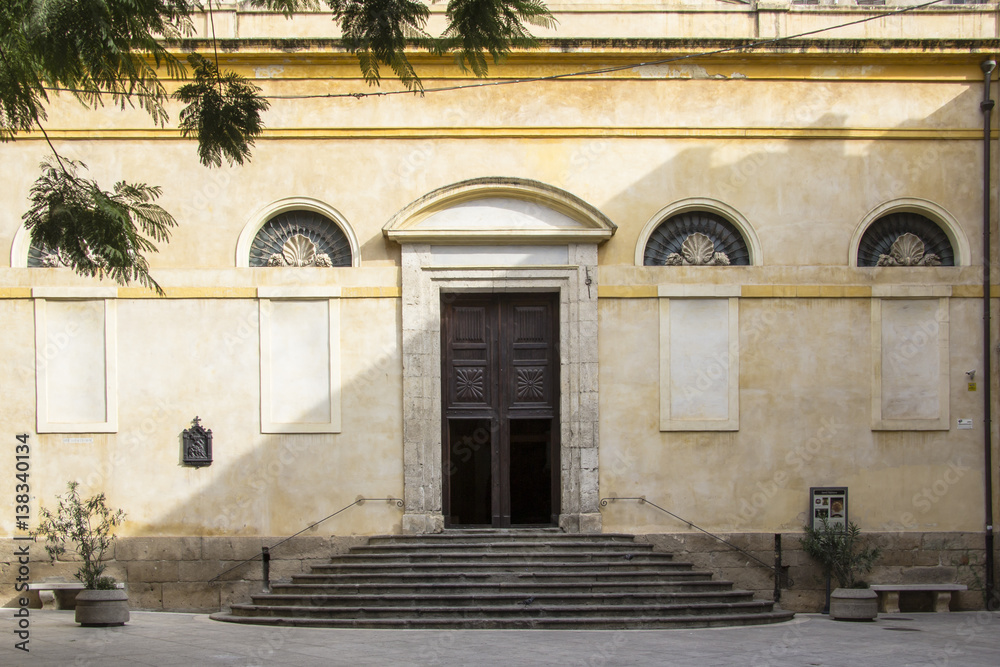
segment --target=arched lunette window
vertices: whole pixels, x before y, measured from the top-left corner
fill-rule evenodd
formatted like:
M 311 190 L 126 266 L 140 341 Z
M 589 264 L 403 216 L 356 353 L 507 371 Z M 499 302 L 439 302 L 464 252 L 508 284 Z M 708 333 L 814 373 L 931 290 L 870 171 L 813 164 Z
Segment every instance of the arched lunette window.
M 865 230 L 858 247 L 857 262 L 858 267 L 893 266 L 955 266 L 955 254 L 952 244 L 944 230 L 932 220 L 918 213 L 902 211 L 888 214 L 877 219 Z
M 736 265 L 751 265 L 750 254 L 746 241 L 734 224 L 720 215 L 708 211 L 691 210 L 671 216 L 658 225 L 648 238 L 643 255 L 643 264 L 647 266 Z
M 332 220 L 318 212 L 307 210 L 289 210 L 278 214 L 268 220 L 256 234 L 250 248 L 249 266 L 254 267 L 287 266 L 347 267 L 352 265 L 351 243 L 343 230 Z

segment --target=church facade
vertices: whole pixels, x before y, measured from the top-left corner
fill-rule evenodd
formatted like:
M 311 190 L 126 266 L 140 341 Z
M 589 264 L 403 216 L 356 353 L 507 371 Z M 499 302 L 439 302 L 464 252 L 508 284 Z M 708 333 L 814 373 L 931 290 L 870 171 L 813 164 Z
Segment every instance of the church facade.
M 323 12 L 285 18 L 224 3 L 215 16 L 222 64 L 252 78 L 272 101 L 250 165 L 206 170 L 175 127 L 154 128 L 139 110 L 86 112 L 71 100 L 55 99 L 47 130 L 63 156 L 84 160 L 101 183 L 135 179 L 164 187 L 161 203 L 180 224 L 149 262 L 164 293 L 78 277 L 32 243 L 20 220 L 47 143 L 37 134 L 0 146 L 6 175 L 0 219 L 1 431 L 11 447 L 0 489 L 15 497 L 15 436 L 28 435 L 31 520 L 73 481 L 128 512 L 110 572 L 127 582 L 133 609 L 212 609 L 244 598 L 260 584 L 256 562 L 213 582 L 213 578 L 269 545 L 355 503 L 272 553 L 272 579 L 289 576 L 371 535 L 489 527 L 634 534 L 706 567 L 793 610 L 817 611 L 824 583 L 797 543 L 805 524 L 854 521 L 884 549 L 873 583 L 983 582 L 987 563 L 988 508 L 997 509 L 997 451 L 986 390 L 996 391 L 996 334 L 984 336 L 984 199 L 996 232 L 996 177 L 983 183 L 984 137 L 984 67 L 999 47 L 996 5 L 940 5 L 896 13 L 902 6 L 705 3 L 553 4 L 559 27 L 476 80 L 445 59 L 413 54 L 426 94 L 405 94 L 391 81 L 369 89 Z M 15 538 L 24 534 L 9 511 L 1 520 L 3 603 L 14 601 Z M 772 572 L 706 534 L 706 530 L 790 571 L 794 584 L 775 589 Z M 33 543 L 33 577 L 72 577 L 72 563 L 48 564 Z M 957 595 L 953 608 L 982 608 L 980 590 Z M 185 50 L 210 48 L 205 21 Z

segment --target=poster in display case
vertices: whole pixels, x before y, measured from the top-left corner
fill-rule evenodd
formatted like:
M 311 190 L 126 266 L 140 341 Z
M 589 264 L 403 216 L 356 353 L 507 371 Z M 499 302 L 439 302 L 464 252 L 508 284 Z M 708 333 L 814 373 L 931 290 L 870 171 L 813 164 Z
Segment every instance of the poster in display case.
M 848 489 L 844 487 L 810 487 L 810 508 L 809 513 L 811 525 L 815 529 L 821 528 L 823 519 L 827 519 L 830 526 L 839 525 L 846 527 L 848 520 Z

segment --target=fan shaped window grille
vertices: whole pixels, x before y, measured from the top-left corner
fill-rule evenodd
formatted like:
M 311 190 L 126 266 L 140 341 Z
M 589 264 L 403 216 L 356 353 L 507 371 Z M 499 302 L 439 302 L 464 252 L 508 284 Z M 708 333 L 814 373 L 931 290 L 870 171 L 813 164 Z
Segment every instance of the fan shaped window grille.
M 26 267 L 33 268 L 55 268 L 67 266 L 57 254 L 44 247 L 39 246 L 34 243 L 30 244 L 28 254 Z
M 730 265 L 750 265 L 750 254 L 746 243 L 740 232 L 732 223 L 717 214 L 701 211 L 690 211 L 672 216 L 660 224 L 651 234 L 644 250 L 643 264 L 647 266 Z
M 870 225 L 863 235 L 858 248 L 857 263 L 859 267 L 890 266 L 955 266 L 954 250 L 948 237 L 940 226 L 925 216 L 910 212 L 899 212 L 883 216 Z
M 251 267 L 282 266 L 293 266 L 344 267 L 352 265 L 350 242 L 341 228 L 327 217 L 315 212 L 304 210 L 295 210 L 281 213 L 268 220 L 258 232 L 251 246 L 249 263 Z

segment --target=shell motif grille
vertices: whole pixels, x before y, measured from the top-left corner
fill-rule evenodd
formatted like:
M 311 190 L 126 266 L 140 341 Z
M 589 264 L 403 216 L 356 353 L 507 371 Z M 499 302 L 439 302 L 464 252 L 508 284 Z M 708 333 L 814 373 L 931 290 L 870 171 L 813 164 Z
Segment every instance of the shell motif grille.
M 714 245 L 714 252 L 724 254 L 730 265 L 750 265 L 750 260 L 748 247 L 741 234 L 733 224 L 719 215 L 701 211 L 691 211 L 672 216 L 660 224 L 650 236 L 644 251 L 643 264 L 647 266 L 662 266 L 674 263 L 667 259 L 672 256 L 683 255 L 683 243 L 694 234 L 700 234 L 708 237 Z
M 925 255 L 935 254 L 939 259 L 941 266 L 955 266 L 953 246 L 947 236 L 938 224 L 923 215 L 910 212 L 900 212 L 886 215 L 872 223 L 865 232 L 859 244 L 857 260 L 858 267 L 876 267 L 883 255 L 891 255 L 893 244 L 902 236 L 907 233 L 915 235 L 923 242 Z
M 255 237 L 250 250 L 250 267 L 266 267 L 273 256 L 282 254 L 288 241 L 298 235 L 303 236 L 314 243 L 316 255 L 325 255 L 329 257 L 331 265 L 335 267 L 352 266 L 350 242 L 339 226 L 327 217 L 311 211 L 298 210 L 284 212 L 270 219 L 260 230 Z

